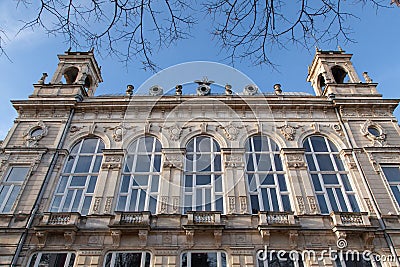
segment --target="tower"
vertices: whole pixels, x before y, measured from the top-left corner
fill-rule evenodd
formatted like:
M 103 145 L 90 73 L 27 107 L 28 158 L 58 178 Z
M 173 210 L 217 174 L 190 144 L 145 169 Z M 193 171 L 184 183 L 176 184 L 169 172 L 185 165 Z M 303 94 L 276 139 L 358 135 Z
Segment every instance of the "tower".
M 317 96 L 327 96 L 331 94 L 339 95 L 346 94 L 347 98 L 350 95 L 377 95 L 376 87 L 376 83 L 373 83 L 366 73 L 364 74 L 365 84 L 360 80 L 351 61 L 352 54 L 348 54 L 339 48 L 339 51 L 327 51 L 317 50 L 311 65 L 308 70 L 307 82 L 310 82 Z
M 93 96 L 97 88 L 99 83 L 103 81 L 101 75 L 101 67 L 99 67 L 94 57 L 93 51 L 83 52 L 72 52 L 68 51 L 62 55 L 58 55 L 59 61 L 58 66 L 49 84 L 45 84 L 45 80 L 48 75 L 44 72 L 42 78 L 34 85 L 35 89 L 33 96 L 65 96 L 70 95 Z

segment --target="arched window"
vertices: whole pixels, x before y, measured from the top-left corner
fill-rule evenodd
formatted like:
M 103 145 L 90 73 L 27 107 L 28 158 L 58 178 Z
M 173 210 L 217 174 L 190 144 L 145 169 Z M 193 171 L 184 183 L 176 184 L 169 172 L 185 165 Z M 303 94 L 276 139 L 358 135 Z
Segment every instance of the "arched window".
M 280 157 L 280 150 L 278 146 L 274 141 L 267 137 L 257 135 L 249 138 L 245 145 L 246 177 L 247 179 L 252 213 L 255 214 L 259 211 L 290 211 L 291 209 L 288 191 Z
M 149 211 L 156 214 L 157 198 L 159 191 L 159 182 L 161 163 L 161 144 L 155 137 L 147 136 L 136 140 L 129 146 L 122 174 L 119 190 L 117 209 L 119 211 L 133 211 L 137 212 L 142 211 Z
M 313 136 L 306 139 L 304 142 L 305 153 L 309 171 L 317 198 L 320 209 L 322 214 L 327 214 L 332 211 L 349 211 L 358 212 L 359 208 L 353 188 L 349 181 L 348 174 L 345 170 L 337 149 L 333 143 L 325 137 L 321 136 Z
M 200 211 L 223 211 L 223 194 L 222 171 L 221 167 L 222 163 L 220 146 L 213 138 L 206 136 L 197 136 L 189 141 L 186 147 L 185 169 L 184 182 L 184 212 L 189 210 Z
M 86 138 L 77 143 L 72 149 L 64 168 L 55 192 L 50 210 L 52 212 L 79 212 L 83 215 L 88 214 L 95 188 L 102 159 L 102 149 L 104 149 L 104 143 L 98 138 Z

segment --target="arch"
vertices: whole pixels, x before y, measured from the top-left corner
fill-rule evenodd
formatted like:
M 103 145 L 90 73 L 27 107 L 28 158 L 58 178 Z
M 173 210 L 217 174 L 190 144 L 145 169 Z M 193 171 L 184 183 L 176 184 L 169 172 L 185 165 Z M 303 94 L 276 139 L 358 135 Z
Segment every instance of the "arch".
M 96 138 L 96 137 L 102 140 L 103 144 L 104 142 L 105 149 L 110 149 L 111 147 L 111 142 L 108 136 L 104 133 L 98 132 L 100 133 L 92 134 L 88 134 L 87 132 L 83 132 L 77 134 L 72 138 L 68 140 L 64 143 L 64 148 L 68 150 L 69 151 L 71 151 L 72 147 L 82 139 L 89 138 Z
M 344 79 L 345 81 L 346 76 L 348 76 L 348 73 L 342 66 L 336 65 L 331 68 L 332 77 L 333 76 L 336 83 L 339 84 L 345 83 Z
M 239 147 L 244 148 L 247 142 L 250 138 L 254 136 L 259 135 L 266 137 L 270 139 L 280 148 L 284 147 L 286 146 L 286 142 L 278 135 L 272 135 L 269 133 L 264 132 L 266 131 L 260 132 L 255 130 L 253 131 L 249 131 L 247 135 L 244 135 L 240 138 L 239 143 Z
M 161 143 L 161 147 L 169 147 L 169 145 L 168 138 L 162 134 L 157 135 L 154 133 L 143 133 L 143 131 L 139 132 L 137 131 L 132 133 L 126 134 L 126 132 L 122 139 L 122 145 L 121 145 L 123 149 L 128 149 L 131 144 L 136 140 L 142 137 L 150 136 L 155 138 Z
M 221 134 L 219 132 L 213 131 L 203 132 L 200 130 L 195 130 L 182 137 L 180 140 L 180 147 L 184 148 L 185 147 L 186 147 L 189 141 L 195 137 L 201 135 L 208 136 L 216 140 L 216 141 L 222 149 L 228 147 L 228 142 L 226 138 Z
M 307 130 L 303 132 L 298 136 L 297 147 L 303 147 L 304 141 L 309 137 L 314 135 L 318 135 L 323 136 L 327 138 L 332 142 L 333 142 L 336 147 L 339 151 L 343 149 L 347 148 L 347 144 L 338 136 L 336 132 L 332 131 L 328 131 L 324 129 L 320 129 L 317 133 L 315 130 Z
M 85 87 L 88 91 L 92 86 L 93 82 L 93 80 L 92 76 L 88 75 L 87 75 L 84 81 L 84 89 Z
M 318 76 L 317 80 L 317 84 L 318 88 L 321 92 L 321 94 L 325 91 L 326 83 L 324 76 L 321 72 Z
M 65 77 L 66 84 L 73 84 L 76 80 L 78 76 L 79 70 L 77 67 L 72 66 L 65 69 L 63 73 L 64 79 Z

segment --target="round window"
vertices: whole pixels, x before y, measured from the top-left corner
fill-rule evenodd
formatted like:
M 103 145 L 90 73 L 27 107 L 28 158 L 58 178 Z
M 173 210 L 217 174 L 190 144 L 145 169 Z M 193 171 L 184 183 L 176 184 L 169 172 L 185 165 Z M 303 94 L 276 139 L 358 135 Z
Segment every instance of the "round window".
M 369 127 L 368 128 L 368 132 L 374 136 L 377 137 L 381 135 L 380 131 L 376 128 L 371 126 Z
M 44 132 L 45 131 L 41 128 L 37 128 L 33 130 L 32 130 L 30 134 L 31 137 L 37 137 L 43 134 Z

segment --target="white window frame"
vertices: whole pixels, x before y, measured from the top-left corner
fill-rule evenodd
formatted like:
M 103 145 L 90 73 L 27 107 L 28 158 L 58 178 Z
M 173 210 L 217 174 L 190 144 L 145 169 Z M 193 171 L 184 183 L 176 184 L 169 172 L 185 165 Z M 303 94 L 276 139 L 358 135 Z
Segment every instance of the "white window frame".
M 106 260 L 109 254 L 113 255 L 111 257 L 110 267 L 114 267 L 115 265 L 115 261 L 117 254 L 123 253 L 128 254 L 141 254 L 141 265 L 138 267 L 147 267 L 145 266 L 146 260 L 146 255 L 149 254 L 150 256 L 150 261 L 149 266 L 152 266 L 152 254 L 148 251 L 111 251 L 107 253 L 104 258 L 104 262 L 103 266 L 105 267 L 106 265 Z
M 39 267 L 40 261 L 43 254 L 67 254 L 66 261 L 65 259 L 64 267 L 68 267 L 72 256 L 73 255 L 75 256 L 73 266 L 75 265 L 76 258 L 76 254 L 75 252 L 65 251 L 40 251 L 42 252 L 33 253 L 30 258 L 29 264 L 26 266 L 31 267 Z M 32 262 L 34 255 L 38 255 L 37 256 L 34 263 L 32 263 Z
M 31 169 L 29 166 L 19 165 L 12 165 L 14 166 L 9 166 L 5 176 L 4 176 L 2 181 L 0 184 L 0 194 L 2 194 L 4 189 L 9 186 L 9 187 L 4 197 L 4 199 L 0 204 L 0 214 L 3 213 L 12 213 L 15 208 L 16 204 L 17 203 L 23 186 L 25 182 L 27 177 L 29 176 Z M 15 169 L 16 168 L 24 168 L 26 169 L 26 173 L 23 180 L 18 181 L 7 181 L 11 174 L 13 169 Z M 15 187 L 19 186 L 17 187 L 19 187 L 18 191 L 9 210 L 5 211 L 4 210 L 6 206 L 6 205 L 9 201 L 13 191 Z
M 125 158 L 123 171 L 120 180 L 118 195 L 118 202 L 116 206 L 118 211 L 133 212 L 149 211 L 150 199 L 151 198 L 155 199 L 155 210 L 151 211 L 153 214 L 157 214 L 157 208 L 161 178 L 162 160 L 161 142 L 155 136 L 145 136 L 137 139 L 129 146 L 128 153 Z M 137 165 L 138 156 L 146 156 L 150 157 L 150 169 L 146 172 L 136 172 L 136 170 L 126 171 L 126 169 L 128 162 L 128 157 L 133 157 L 132 165 L 128 168 L 134 167 L 136 169 Z M 138 151 L 140 142 L 146 138 L 153 138 L 151 151 L 142 152 Z M 135 185 L 134 182 L 135 176 L 148 176 L 147 185 Z M 130 177 L 129 180 L 128 192 L 121 192 L 123 184 L 124 177 Z M 156 156 L 160 156 L 160 169 L 158 172 L 154 171 L 154 162 Z M 135 189 L 137 193 L 136 196 L 135 205 L 134 209 L 130 209 L 132 194 Z M 152 191 L 152 185 L 153 179 L 158 179 L 158 189 Z M 140 210 L 140 196 L 145 193 L 144 207 Z M 126 199 L 124 208 L 119 208 L 122 197 L 126 197 Z M 156 151 L 157 143 L 160 147 L 160 151 Z
M 187 210 L 197 211 L 197 197 L 198 191 L 201 191 L 202 197 L 201 211 L 216 211 L 216 199 L 222 199 L 222 208 L 221 212 L 224 213 L 225 209 L 225 203 L 224 194 L 225 190 L 223 170 L 223 162 L 221 149 L 219 144 L 213 137 L 205 135 L 198 135 L 189 140 L 186 147 L 188 147 L 191 142 L 193 142 L 193 152 L 186 152 L 185 159 L 185 165 L 182 185 L 183 195 L 182 213 L 184 214 Z M 197 160 L 192 160 L 192 170 L 188 171 L 188 161 L 187 156 L 190 155 L 194 158 L 197 155 L 201 155 L 203 154 L 210 155 L 210 161 L 211 171 L 202 171 L 197 170 Z M 197 150 L 197 138 L 208 138 L 210 142 L 210 152 L 203 152 L 199 154 Z M 211 181 L 210 184 L 204 185 L 196 185 L 197 177 L 203 175 L 210 176 Z M 207 210 L 205 206 L 209 203 L 205 203 L 206 197 L 206 190 L 210 190 L 211 199 L 210 200 L 211 209 Z M 220 158 L 220 170 L 215 171 L 215 159 L 218 155 Z M 191 188 L 186 187 L 186 178 L 192 175 Z M 220 192 L 216 191 L 216 179 L 220 179 L 219 183 L 222 183 Z M 186 198 L 191 198 L 191 205 L 188 205 Z M 214 152 L 214 144 L 217 149 Z
M 187 266 L 185 267 L 192 267 L 191 264 L 191 254 L 194 253 L 216 253 L 217 255 L 217 267 L 229 267 L 229 263 L 228 254 L 224 251 L 219 251 L 205 250 L 201 250 L 195 251 L 197 250 L 193 250 L 191 251 L 185 251 L 181 253 L 180 260 L 180 267 L 183 267 L 183 258 L 186 253 L 187 257 Z M 222 254 L 225 254 L 226 264 L 226 266 L 222 266 Z
M 381 164 L 380 166 L 382 170 L 382 176 L 384 177 L 385 183 L 388 187 L 389 193 L 398 211 L 400 210 L 400 199 L 398 200 L 397 200 L 392 188 L 392 186 L 395 186 L 400 192 L 400 182 L 390 182 L 384 172 L 384 168 L 388 168 L 386 167 L 392 168 L 396 168 L 400 170 L 400 165 L 396 164 Z
M 345 170 L 344 164 L 339 155 L 338 151 L 333 151 L 331 148 L 331 144 L 337 150 L 337 148 L 334 143 L 324 136 L 318 135 L 313 135 L 305 138 L 303 147 L 305 147 L 305 143 L 307 142 L 311 150 L 310 152 L 305 151 L 305 156 L 311 156 L 316 170 L 315 171 L 311 171 L 308 160 L 307 158 L 309 176 L 312 184 L 314 192 L 317 197 L 317 201 L 319 205 L 321 213 L 322 214 L 328 214 L 333 211 L 333 207 L 328 194 L 328 188 L 332 192 L 335 202 L 339 212 L 343 211 L 354 212 L 351 204 L 349 198 L 350 195 L 354 196 L 358 209 L 360 209 L 360 203 L 357 195 L 355 190 L 355 186 L 352 182 L 349 172 Z M 321 171 L 319 165 L 317 158 L 318 155 L 328 155 L 333 166 L 334 170 L 332 171 Z M 314 152 L 311 140 L 314 137 L 319 137 L 324 139 L 328 151 L 322 152 Z M 323 178 L 323 174 L 331 175 L 335 175 L 338 181 L 338 184 L 325 184 Z M 322 195 L 324 198 L 327 206 L 328 212 L 324 213 L 321 209 L 321 205 L 318 200 L 318 195 Z M 345 207 L 342 207 L 338 196 L 336 192 L 336 188 L 340 190 L 343 197 L 345 203 Z M 344 183 L 342 179 L 342 175 L 346 175 L 350 186 L 352 190 L 346 190 Z M 312 175 L 317 175 L 321 190 L 316 190 L 316 189 Z M 343 170 L 339 170 L 334 157 L 337 157 L 338 160 L 342 162 Z
M 87 213 L 82 213 L 82 209 L 86 198 L 91 198 L 88 209 L 88 213 L 90 212 L 90 208 L 93 198 L 100 170 L 103 157 L 103 153 L 99 151 L 102 146 L 104 149 L 104 142 L 98 137 L 83 138 L 76 144 L 72 147 L 71 153 L 68 157 L 75 157 L 73 164 L 69 172 L 65 172 L 68 164 L 68 158 L 66 161 L 63 169 L 63 173 L 61 174 L 53 195 L 52 201 L 50 207 L 50 212 L 78 212 L 83 215 L 87 215 Z M 91 163 L 88 172 L 74 172 L 80 156 L 91 157 Z M 94 153 L 83 153 L 81 152 L 84 141 L 88 139 L 98 139 Z M 71 183 L 75 177 L 85 177 L 85 184 L 78 186 L 72 186 Z M 76 200 L 77 191 L 82 191 L 77 209 L 73 211 L 73 206 Z M 90 181 L 93 176 L 95 180 L 93 192 L 88 192 Z M 66 201 L 69 193 L 72 191 L 73 193 L 68 207 L 64 207 Z M 100 165 L 97 172 L 92 172 L 96 162 Z M 56 199 L 62 197 L 58 206 L 52 206 L 56 203 Z M 60 191 L 62 184 L 67 178 L 67 180 L 63 191 Z M 98 158 L 100 162 L 97 161 Z
M 250 208 L 253 209 L 252 205 L 251 196 L 257 196 L 258 199 L 259 211 L 292 211 L 290 210 L 285 210 L 282 198 L 283 195 L 288 197 L 290 209 L 292 209 L 292 204 L 290 200 L 290 194 L 288 189 L 288 185 L 282 161 L 280 157 L 280 151 L 276 151 L 272 146 L 279 147 L 272 139 L 267 136 L 261 135 L 255 135 L 248 138 L 245 147 L 250 147 L 254 149 L 248 150 L 246 149 L 244 158 L 245 166 L 246 183 L 248 187 Z M 257 155 L 269 157 L 272 170 L 268 171 L 259 171 L 256 159 Z M 254 137 L 259 137 L 267 141 L 267 150 L 255 151 L 254 142 Z M 274 185 L 263 185 L 260 176 L 272 175 L 274 180 Z M 278 210 L 274 209 L 271 190 L 275 189 L 276 198 L 278 203 Z M 287 190 L 281 190 L 277 175 L 283 176 L 284 182 Z M 269 208 L 264 207 L 264 201 L 262 192 L 263 190 L 267 191 L 268 202 Z M 281 162 L 282 170 L 278 170 L 275 161 L 275 156 L 278 156 Z M 253 171 L 248 170 L 248 158 L 252 156 L 252 161 L 254 169 Z M 256 191 L 251 191 L 251 187 L 254 187 L 249 183 L 253 183 L 256 182 Z M 252 182 L 249 181 L 249 176 L 253 174 Z

